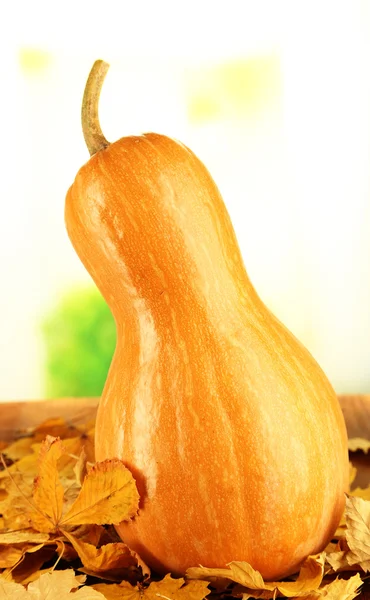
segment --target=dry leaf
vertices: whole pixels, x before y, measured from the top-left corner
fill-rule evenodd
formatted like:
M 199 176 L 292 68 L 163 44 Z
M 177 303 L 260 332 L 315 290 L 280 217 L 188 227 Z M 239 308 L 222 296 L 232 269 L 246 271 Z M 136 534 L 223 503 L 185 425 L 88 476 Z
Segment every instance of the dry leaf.
M 194 579 L 214 581 L 219 579 L 228 580 L 247 588 L 259 590 L 266 589 L 262 575 L 257 571 L 247 562 L 232 562 L 228 564 L 228 568 L 217 568 L 195 567 L 189 568 L 186 572 L 186 578 L 191 580 Z
M 322 581 L 324 570 L 325 552 L 314 556 L 309 556 L 303 564 L 298 577 L 296 581 L 280 582 L 264 582 L 262 575 L 251 567 L 251 565 L 245 562 L 233 562 L 229 563 L 228 568 L 223 569 L 195 567 L 188 569 L 185 576 L 190 579 L 200 579 L 211 580 L 215 578 L 227 579 L 239 584 L 248 590 L 265 590 L 270 592 L 270 594 L 263 594 L 263 597 L 273 597 L 277 589 L 283 596 L 290 597 L 307 596 L 309 593 L 318 589 Z M 255 595 L 251 593 L 249 595 Z
M 20 584 L 4 581 L 0 579 L 0 585 L 1 599 L 24 600 L 66 600 L 70 599 L 83 600 L 104 600 L 104 596 L 99 592 L 88 587 L 80 588 L 81 584 L 81 579 L 76 577 L 72 569 L 61 571 L 54 571 L 51 573 L 42 574 L 38 580 L 30 583 L 27 590 Z
M 362 498 L 363 500 L 370 501 L 370 487 L 364 488 L 360 488 L 358 487 L 353 490 L 351 490 L 351 496 L 354 496 Z
M 143 579 L 145 580 L 149 578 L 151 575 L 151 571 L 149 567 L 139 555 L 135 551 L 131 551 L 132 554 L 135 558 L 137 562 L 137 566 L 141 569 Z
M 90 572 L 105 572 L 111 570 L 119 570 L 126 569 L 133 566 L 137 566 L 137 560 L 132 554 L 129 548 L 122 542 L 110 543 L 97 548 L 91 544 L 82 541 L 65 531 L 64 534 L 74 547 L 80 558 L 85 568 Z
M 87 461 L 92 464 L 95 462 L 95 423 L 91 422 L 82 427 L 80 426 L 78 427 L 79 433 L 80 447 L 84 449 L 86 453 Z M 74 454 L 80 454 L 78 452 Z
M 37 458 L 38 471 L 32 488 L 27 485 L 23 491 L 24 473 L 16 470 L 17 464 L 25 465 L 29 456 L 22 457 L 0 482 L 3 500 L 0 499 L 0 510 L 4 509 L 5 521 L 10 515 L 14 522 L 23 519 L 21 531 L 0 532 L 0 566 L 3 570 L 2 577 L 10 581 L 20 583 L 32 581 L 45 563 L 57 553 L 65 560 L 75 560 L 79 553 L 85 568 L 97 576 L 112 575 L 112 581 L 121 581 L 133 569 L 137 574 L 129 579 L 135 582 L 140 575 L 138 564 L 141 559 L 133 553 L 120 541 L 111 542 L 105 529 L 95 523 L 112 523 L 127 519 L 137 511 L 138 497 L 135 482 L 131 474 L 119 459 L 96 464 L 84 479 L 84 483 L 80 489 L 76 481 L 76 471 L 82 479 L 86 465 L 86 455 L 82 449 L 83 436 L 68 439 L 62 444 L 61 440 L 48 436 L 46 440 L 35 449 L 35 443 L 29 446 L 33 457 L 31 466 Z M 68 539 L 50 537 L 50 533 L 61 528 L 61 523 L 69 529 L 65 533 Z M 66 518 L 62 517 L 63 509 L 67 505 Z M 108 542 L 102 544 L 101 537 L 106 537 Z M 80 455 L 80 459 L 73 453 L 77 451 Z M 30 529 L 30 518 L 34 528 Z M 149 572 L 143 563 L 145 572 Z
M 30 509 L 30 500 L 32 495 L 33 477 L 29 477 L 25 474 L 16 472 L 13 467 L 15 467 L 20 463 L 27 461 L 28 457 L 25 457 L 17 463 L 1 473 L 0 482 L 0 488 L 1 492 L 0 499 L 0 511 L 2 518 L 3 529 L 9 529 L 13 530 L 28 529 L 31 525 L 28 514 Z M 32 455 L 32 459 L 36 461 L 36 455 Z
M 366 572 L 370 570 L 370 502 L 366 501 L 361 498 L 351 496 L 346 498 L 346 514 L 347 524 L 346 539 L 351 552 L 347 555 L 348 564 L 358 564 Z
M 144 592 L 136 586 L 132 586 L 129 582 L 123 582 L 120 584 L 110 584 L 104 583 L 91 585 L 93 589 L 100 592 L 106 600 L 142 600 Z M 159 600 L 158 596 L 156 600 Z
M 331 553 L 337 552 L 338 548 L 338 542 L 329 542 L 324 551 L 325 551 L 326 556 Z
M 29 583 L 38 580 L 41 576 L 45 574 L 50 573 L 50 567 L 46 568 L 35 571 L 25 578 L 18 582 L 27 587 Z
M 71 562 L 79 558 L 78 557 L 77 553 L 73 547 L 68 543 L 64 536 L 59 537 L 54 540 L 56 546 L 56 551 L 59 557 L 68 562 Z
M 38 457 L 41 446 L 41 443 L 32 443 L 31 448 L 32 453 L 25 456 L 8 467 L 7 471 L 0 471 L 0 479 L 4 478 L 8 478 L 8 473 L 21 475 L 27 483 L 30 481 L 32 482 L 34 478 L 37 474 L 38 468 Z
M 363 583 L 359 574 L 358 573 L 348 579 L 336 579 L 332 582 L 322 587 L 320 590 L 321 595 L 331 600 L 351 600 L 357 596 L 359 592 L 359 588 Z
M 134 479 L 130 471 L 117 459 L 112 459 L 95 464 L 86 476 L 78 497 L 60 523 L 61 526 L 87 524 L 117 524 L 132 517 L 137 513 L 139 497 Z
M 105 597 L 100 594 L 80 595 L 80 590 L 72 595 L 71 590 L 78 589 L 81 585 L 81 579 L 76 577 L 73 569 L 68 569 L 70 570 L 49 572 L 41 575 L 36 582 L 31 582 L 26 590 L 24 586 L 18 583 L 7 581 L 0 578 L 0 587 L 1 599 L 11 598 L 17 600 L 65 600 L 65 598 L 86 598 L 97 598 L 101 599 Z
M 7 457 L 13 461 L 17 461 L 22 458 L 32 453 L 32 446 L 34 442 L 33 437 L 26 437 L 15 441 L 6 447 L 3 452 Z
M 78 459 L 73 469 L 76 479 L 77 485 L 82 486 L 85 477 L 87 473 L 87 457 L 85 449 L 84 450 L 84 446 L 81 451 Z
M 49 537 L 47 534 L 38 533 L 26 531 L 16 532 L 0 533 L 0 569 L 5 569 L 14 567 L 21 559 L 26 552 L 30 551 L 34 544 L 38 544 L 38 547 L 42 547 L 43 543 L 48 541 Z
M 107 530 L 103 526 L 99 525 L 82 525 L 77 527 L 71 528 L 68 532 L 75 537 L 82 541 L 93 545 L 96 547 L 113 541 L 108 534 Z M 120 539 L 116 541 L 121 541 Z
M 100 591 L 107 600 L 158 600 L 162 598 L 166 600 L 203 600 L 210 592 L 207 581 L 190 581 L 186 583 L 183 578 L 173 579 L 170 575 L 166 575 L 164 579 L 158 582 L 153 582 L 147 587 L 132 586 L 127 581 L 120 584 L 98 584 L 91 586 L 96 590 Z
M 350 569 L 347 558 L 349 550 L 347 542 L 345 540 L 341 540 L 340 546 L 338 543 L 338 549 L 334 551 L 327 554 L 326 557 L 326 561 L 334 572 L 346 570 Z
M 58 464 L 59 475 L 63 479 L 69 479 L 75 483 L 75 466 L 77 461 L 80 454 L 84 449 L 85 439 L 79 435 L 79 437 L 71 438 L 63 440 L 63 444 L 65 451 Z
M 44 440 L 48 435 L 54 437 L 58 437 L 64 440 L 69 438 L 79 436 L 79 430 L 74 426 L 67 423 L 64 419 L 60 418 L 51 418 L 46 420 L 32 430 L 32 436 L 34 440 L 40 442 Z
M 348 496 L 346 499 L 346 508 L 345 512 L 346 522 L 345 539 L 341 539 L 338 544 L 335 552 L 328 554 L 326 558 L 327 562 L 334 571 L 345 570 L 356 570 L 361 569 L 366 572 L 370 570 L 370 502 L 354 496 Z
M 347 528 L 346 521 L 345 512 L 343 512 L 340 522 L 334 534 L 333 539 L 337 540 L 345 538 L 345 533 Z
M 158 598 L 169 598 L 172 600 L 201 600 L 207 596 L 210 592 L 208 586 L 208 582 L 194 581 L 185 582 L 183 578 L 177 579 L 173 579 L 170 575 L 166 575 L 160 582 L 153 582 L 146 588 L 142 594 L 146 600 L 158 600 Z
M 2 515 L 3 526 L 3 530 L 26 530 L 30 528 L 31 524 L 29 516 L 30 506 L 28 497 L 22 495 L 15 489 L 15 493 L 9 493 L 8 497 L 4 501 L 0 502 L 0 511 Z
M 83 600 L 105 600 L 103 595 L 90 587 L 84 587 L 80 590 L 81 582 L 81 578 L 77 578 L 73 570 L 69 569 L 62 571 L 55 571 L 43 575 L 36 581 L 29 584 L 28 588 L 29 600 L 65 600 L 70 599 Z M 78 591 L 71 592 L 78 589 Z
M 61 440 L 47 435 L 46 440 L 42 443 L 39 456 L 39 465 L 38 474 L 35 480 L 35 488 L 33 496 L 33 503 L 36 509 L 30 515 L 34 528 L 42 532 L 52 532 L 57 526 L 62 516 L 64 490 L 59 477 L 57 464 L 64 452 Z
M 42 545 L 27 547 L 19 562 L 13 567 L 5 569 L 1 575 L 5 579 L 19 583 L 22 583 L 30 577 L 34 573 L 40 570 L 44 563 L 48 561 L 55 556 L 55 546 L 46 546 Z
M 320 600 L 325 597 L 328 600 L 351 600 L 359 594 L 359 588 L 363 583 L 359 574 L 358 573 L 348 579 L 337 579 L 321 587 L 317 593 L 311 594 L 305 597 L 305 600 Z
M 32 597 L 28 593 L 22 585 L 4 580 L 2 580 L 0 576 L 0 598 L 3 600 L 30 600 Z
M 348 440 L 348 448 L 350 452 L 362 451 L 365 453 L 369 452 L 370 446 L 370 440 L 368 440 L 363 438 L 357 437 L 356 438 L 352 438 Z
M 11 544 L 37 543 L 36 544 L 47 542 L 49 539 L 49 535 L 45 533 L 36 532 L 32 530 L 23 530 L 21 531 L 0 532 L 0 545 Z
M 349 484 L 351 487 L 357 475 L 357 469 L 350 460 L 349 463 Z
M 5 569 L 10 568 L 17 564 L 22 557 L 26 549 L 13 546 L 3 546 L 5 547 L 0 546 L 0 569 Z

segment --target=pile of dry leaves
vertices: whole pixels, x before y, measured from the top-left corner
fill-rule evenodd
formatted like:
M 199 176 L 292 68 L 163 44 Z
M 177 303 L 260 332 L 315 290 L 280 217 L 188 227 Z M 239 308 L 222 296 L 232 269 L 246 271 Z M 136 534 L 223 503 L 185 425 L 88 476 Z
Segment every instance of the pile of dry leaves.
M 60 419 L 53 419 L 45 422 L 31 432 L 27 432 L 10 443 L 0 442 L 1 457 L 0 472 L 0 599 L 29 600 L 99 599 L 156 600 L 201 600 L 208 595 L 247 599 L 251 597 L 268 599 L 280 596 L 290 598 L 350 600 L 360 592 L 370 568 L 370 489 L 355 489 L 347 500 L 346 511 L 333 543 L 322 553 L 308 558 L 295 578 L 278 582 L 265 582 L 260 574 L 246 562 L 233 562 L 225 569 L 190 568 L 184 579 L 167 576 L 161 579 L 151 572 L 144 562 L 118 538 L 112 525 L 136 515 L 139 497 L 132 475 L 120 461 L 115 459 L 94 464 L 93 422 L 77 428 Z M 351 440 L 351 449 L 369 450 L 369 443 L 361 440 Z M 352 467 L 352 482 L 356 474 Z

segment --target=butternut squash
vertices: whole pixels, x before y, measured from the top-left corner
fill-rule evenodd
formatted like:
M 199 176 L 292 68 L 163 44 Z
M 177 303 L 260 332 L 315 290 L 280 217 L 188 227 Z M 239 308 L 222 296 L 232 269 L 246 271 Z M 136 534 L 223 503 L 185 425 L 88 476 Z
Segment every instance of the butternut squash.
M 116 527 L 121 537 L 157 571 L 183 574 L 189 566 L 223 567 L 232 560 L 246 560 L 270 580 L 296 571 L 307 555 L 321 551 L 333 535 L 342 513 L 348 474 L 347 440 L 343 417 L 334 390 L 313 357 L 262 303 L 248 278 L 227 210 L 213 179 L 201 161 L 185 145 L 157 133 L 125 137 L 109 145 L 102 134 L 97 115 L 98 96 L 107 65 L 99 60 L 94 66 L 86 89 L 83 113 L 84 134 L 92 156 L 80 170 L 67 194 L 65 214 L 67 229 L 74 248 L 109 304 L 117 325 L 117 345 L 99 408 L 96 426 L 96 458 L 118 457 L 124 460 L 136 478 L 141 500 L 139 514 L 133 521 Z

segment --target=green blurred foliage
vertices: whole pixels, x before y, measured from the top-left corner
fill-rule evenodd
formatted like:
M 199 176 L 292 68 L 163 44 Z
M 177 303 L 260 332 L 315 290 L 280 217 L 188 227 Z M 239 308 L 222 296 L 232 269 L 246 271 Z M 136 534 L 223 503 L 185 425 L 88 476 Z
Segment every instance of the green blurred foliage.
M 45 319 L 42 327 L 45 350 L 46 384 L 46 396 L 52 398 L 71 396 L 100 396 L 105 382 L 115 347 L 116 337 L 116 330 L 114 320 L 108 306 L 97 288 L 91 286 L 72 289 L 63 296 Z

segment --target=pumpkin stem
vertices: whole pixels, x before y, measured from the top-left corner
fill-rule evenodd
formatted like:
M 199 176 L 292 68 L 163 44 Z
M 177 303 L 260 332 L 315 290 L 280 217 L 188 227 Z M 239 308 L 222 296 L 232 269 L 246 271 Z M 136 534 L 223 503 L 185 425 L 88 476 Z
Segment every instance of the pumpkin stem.
M 81 116 L 84 139 L 91 156 L 109 145 L 101 129 L 99 120 L 98 109 L 100 94 L 105 77 L 110 65 L 102 60 L 97 60 L 93 65 L 86 83 L 83 98 Z

